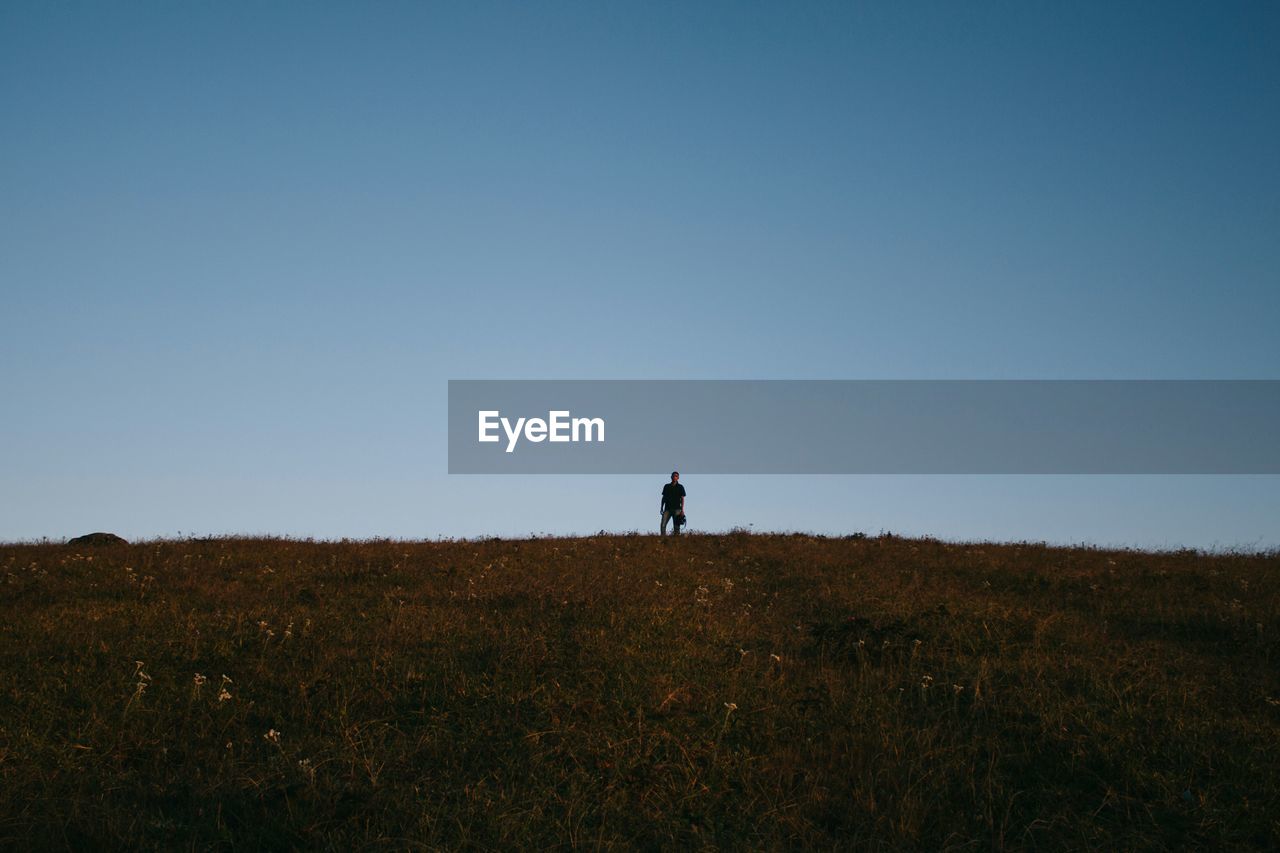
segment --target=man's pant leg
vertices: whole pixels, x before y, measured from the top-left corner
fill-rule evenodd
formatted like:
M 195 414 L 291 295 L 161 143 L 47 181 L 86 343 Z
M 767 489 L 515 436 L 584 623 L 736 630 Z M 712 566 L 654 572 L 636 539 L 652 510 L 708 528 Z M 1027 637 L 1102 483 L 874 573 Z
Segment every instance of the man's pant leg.
M 668 521 L 673 519 L 673 515 L 668 509 L 664 508 L 662 512 L 660 529 L 661 535 L 665 537 Z

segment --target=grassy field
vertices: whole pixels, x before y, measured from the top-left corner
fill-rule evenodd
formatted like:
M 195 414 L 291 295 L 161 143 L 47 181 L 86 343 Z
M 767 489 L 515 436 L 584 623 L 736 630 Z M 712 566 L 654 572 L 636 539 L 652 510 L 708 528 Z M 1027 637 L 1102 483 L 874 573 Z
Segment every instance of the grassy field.
M 274 539 L 159 541 L 97 548 L 26 544 L 0 548 L 0 847 L 280 848 L 492 848 L 570 846 L 639 848 L 1080 849 L 1274 848 L 1280 845 L 1280 556 L 1053 549 L 1036 544 L 958 545 L 929 540 L 728 534 L 663 541 L 651 536 L 433 542 L 316 542 Z

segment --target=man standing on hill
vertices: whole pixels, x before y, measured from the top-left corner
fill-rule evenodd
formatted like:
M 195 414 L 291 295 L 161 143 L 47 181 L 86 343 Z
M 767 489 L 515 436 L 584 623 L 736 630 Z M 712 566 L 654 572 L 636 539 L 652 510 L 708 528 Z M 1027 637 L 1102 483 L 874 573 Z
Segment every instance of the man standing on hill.
M 670 482 L 663 487 L 660 509 L 661 513 L 661 535 L 665 537 L 668 520 L 673 521 L 673 534 L 679 536 L 684 514 L 685 489 L 679 482 L 679 472 L 672 472 Z

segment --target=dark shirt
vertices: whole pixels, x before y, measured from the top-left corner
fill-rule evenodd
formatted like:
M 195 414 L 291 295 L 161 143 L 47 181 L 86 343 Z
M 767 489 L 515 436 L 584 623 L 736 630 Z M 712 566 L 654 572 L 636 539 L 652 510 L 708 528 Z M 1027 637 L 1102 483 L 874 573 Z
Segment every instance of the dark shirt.
M 663 486 L 662 495 L 662 501 L 665 508 L 672 513 L 677 513 L 681 511 L 682 501 L 686 494 L 685 488 L 680 483 L 669 483 Z

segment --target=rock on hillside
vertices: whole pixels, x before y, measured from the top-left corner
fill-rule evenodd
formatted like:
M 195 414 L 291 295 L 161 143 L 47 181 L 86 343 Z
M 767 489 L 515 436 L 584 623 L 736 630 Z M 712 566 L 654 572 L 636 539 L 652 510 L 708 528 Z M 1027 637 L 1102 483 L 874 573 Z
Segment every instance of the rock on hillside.
M 73 538 L 68 541 L 68 545 L 93 546 L 98 546 L 122 544 L 128 544 L 126 539 L 111 533 L 103 532 L 95 532 Z

